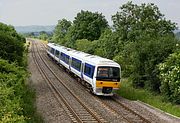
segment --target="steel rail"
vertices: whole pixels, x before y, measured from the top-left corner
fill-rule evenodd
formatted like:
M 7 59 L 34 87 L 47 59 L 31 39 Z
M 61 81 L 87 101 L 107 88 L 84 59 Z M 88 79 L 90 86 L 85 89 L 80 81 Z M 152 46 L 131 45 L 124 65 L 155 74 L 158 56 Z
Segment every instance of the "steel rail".
M 59 82 L 62 82 L 60 83 L 64 85 L 63 86 L 74 96 L 72 97 L 75 97 L 80 104 L 95 118 L 99 123 L 105 122 L 104 119 L 101 118 L 100 120 L 100 118 L 95 115 L 97 114 L 93 114 L 95 113 L 91 110 L 83 103 L 82 102 L 69 88 L 65 85 L 62 81 L 55 73 L 44 60 L 40 54 L 38 50 L 38 47 L 37 49 L 37 53 L 38 53 L 40 58 L 44 63 L 47 67 L 49 69 Z M 77 113 L 76 115 L 78 115 Z M 36 46 L 37 48 L 37 45 Z M 57 92 L 57 89 L 56 90 Z

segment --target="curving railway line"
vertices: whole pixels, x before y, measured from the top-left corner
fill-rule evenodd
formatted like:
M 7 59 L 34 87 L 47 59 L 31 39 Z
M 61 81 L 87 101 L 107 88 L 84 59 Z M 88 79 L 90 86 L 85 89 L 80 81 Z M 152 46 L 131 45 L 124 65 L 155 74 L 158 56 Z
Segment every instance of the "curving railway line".
M 34 60 L 41 74 L 46 81 L 52 91 L 59 102 L 61 103 L 62 100 L 65 106 L 66 112 L 72 120 L 72 122 L 82 122 L 80 123 L 87 122 L 95 122 L 102 123 L 106 122 L 104 119 L 99 116 L 91 109 L 86 106 L 81 100 L 81 99 L 76 96 L 62 81 L 52 70 L 44 60 L 41 55 L 36 42 L 34 41 L 32 41 L 32 51 Z M 62 84 L 57 86 L 57 84 L 55 83 Z M 61 89 L 61 93 L 60 91 Z
M 62 78 L 60 78 L 57 74 L 59 70 L 60 71 L 64 71 L 62 68 L 58 67 L 58 71 L 57 70 L 53 71 L 53 67 L 49 66 L 48 63 L 47 64 L 45 60 L 49 59 L 45 53 L 46 45 L 39 42 L 32 41 L 33 49 L 33 56 L 37 65 L 39 70 L 51 89 L 55 95 L 58 101 L 62 103 L 62 100 L 65 106 L 64 109 L 66 109 L 66 112 L 71 118 L 73 122 L 109 122 L 108 117 L 104 118 L 98 114 L 100 114 L 101 113 L 96 113 L 96 110 L 88 107 L 85 102 L 81 101 L 81 97 L 77 95 L 74 94 L 69 87 L 65 84 L 64 80 L 69 81 L 71 80 L 66 77 Z M 145 118 L 135 111 L 134 111 L 127 106 L 125 105 L 119 100 L 115 97 L 108 97 L 110 98 L 104 97 L 90 96 L 92 97 L 95 101 L 100 102 L 103 106 L 105 108 L 110 112 L 121 117 L 120 120 L 121 120 L 121 122 L 123 117 L 123 122 L 134 123 L 149 123 L 153 121 L 149 118 Z M 84 91 L 88 90 L 82 86 L 81 87 Z M 65 75 L 72 79 L 72 78 L 69 74 Z M 57 65 L 53 65 L 57 68 Z M 74 81 L 76 81 L 75 78 Z

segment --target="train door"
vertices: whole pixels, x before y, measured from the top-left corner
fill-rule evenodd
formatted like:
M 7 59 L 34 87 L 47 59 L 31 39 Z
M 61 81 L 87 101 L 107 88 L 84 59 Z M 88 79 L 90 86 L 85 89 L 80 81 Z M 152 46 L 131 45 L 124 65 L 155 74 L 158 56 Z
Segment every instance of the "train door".
M 81 79 L 84 80 L 83 76 L 84 72 L 84 63 L 82 61 L 81 66 Z
M 73 57 L 69 57 L 69 70 L 71 71 L 72 58 Z

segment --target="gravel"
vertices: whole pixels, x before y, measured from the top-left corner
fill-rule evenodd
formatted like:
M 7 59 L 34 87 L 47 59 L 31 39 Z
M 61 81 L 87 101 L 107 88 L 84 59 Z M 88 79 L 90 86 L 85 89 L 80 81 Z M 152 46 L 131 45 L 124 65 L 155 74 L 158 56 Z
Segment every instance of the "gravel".
M 54 95 L 55 94 L 53 94 L 38 70 L 36 65 L 33 60 L 31 50 L 30 51 L 28 59 L 28 68 L 31 74 L 30 79 L 31 83 L 30 83 L 33 89 L 35 89 L 36 95 L 36 104 L 38 115 L 39 113 L 42 117 L 45 123 L 61 123 L 59 122 L 66 123 L 70 123 L 71 121 L 71 120 L 67 115 L 63 108 L 62 107 L 57 101 Z

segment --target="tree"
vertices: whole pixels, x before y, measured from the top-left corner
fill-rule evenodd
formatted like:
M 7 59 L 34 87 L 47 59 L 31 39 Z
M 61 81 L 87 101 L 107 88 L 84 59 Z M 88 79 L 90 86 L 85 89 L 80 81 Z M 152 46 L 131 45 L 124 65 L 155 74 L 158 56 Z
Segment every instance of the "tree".
M 0 33 L 5 33 L 5 34 L 14 38 L 18 41 L 21 42 L 25 43 L 25 38 L 18 34 L 13 26 L 9 25 L 9 26 L 0 22 Z
M 160 82 L 157 76 L 158 74 L 157 64 L 161 63 L 168 55 L 172 53 L 174 48 L 177 41 L 174 36 L 173 30 L 176 29 L 176 24 L 170 21 L 165 19 L 164 15 L 160 12 L 157 6 L 153 4 L 144 4 L 138 5 L 131 3 L 133 2 L 129 2 L 121 7 L 121 11 L 112 16 L 114 30 L 119 36 L 119 45 L 116 45 L 117 49 L 119 49 L 119 54 L 114 58 L 123 64 L 122 69 L 126 68 L 124 73 L 131 77 L 134 86 L 139 87 L 144 87 L 149 89 L 154 90 L 159 92 Z
M 108 23 L 104 16 L 103 15 L 96 12 L 94 13 L 87 11 L 83 11 L 83 10 L 79 13 L 78 13 L 73 22 L 74 30 L 73 28 L 73 33 L 75 40 L 80 39 L 86 39 L 91 41 L 96 40 L 99 38 L 104 29 L 106 29 L 108 27 Z
M 113 58 L 119 51 L 118 52 L 119 48 L 119 37 L 116 32 L 112 32 L 112 30 L 108 28 L 101 34 L 101 35 L 98 41 L 97 42 L 97 46 L 96 46 L 97 48 L 95 50 L 95 54 L 97 55 L 111 59 L 113 59 Z
M 17 33 L 14 28 L 15 27 L 4 25 L 6 24 L 0 23 L 0 57 L 4 59 L 9 60 L 9 62 L 13 62 L 15 61 L 20 65 L 22 65 L 22 60 L 23 62 L 22 57 L 23 59 L 24 46 L 25 38 L 24 38 L 18 34 Z
M 65 20 L 67 19 L 61 19 L 63 20 L 59 20 L 57 26 L 55 28 L 54 34 L 52 39 L 54 43 L 55 41 L 57 43 L 64 44 L 65 43 L 64 40 L 66 39 L 64 39 L 66 35 L 67 34 L 69 29 L 71 26 L 71 21 Z
M 78 51 L 81 51 L 91 54 L 95 53 L 94 52 L 95 46 L 94 48 L 95 44 L 94 42 L 96 41 L 91 42 L 93 41 L 89 41 L 86 39 L 79 39 L 81 40 L 77 40 L 75 44 L 76 48 Z
M 39 34 L 38 38 L 42 40 L 47 40 L 48 38 L 49 37 L 47 32 L 43 31 L 42 30 Z
M 123 41 L 138 41 L 143 36 L 142 33 L 147 35 L 150 37 L 162 36 L 168 34 L 173 34 L 173 30 L 176 29 L 176 24 L 171 22 L 170 20 L 166 20 L 163 14 L 160 12 L 158 7 L 152 3 L 146 4 L 142 4 L 138 6 L 137 4 L 133 4 L 132 2 L 128 2 L 127 4 L 122 5 L 122 7 L 120 7 L 121 11 L 112 16 L 113 24 L 114 22 L 113 26 L 116 31 L 118 31 Z

